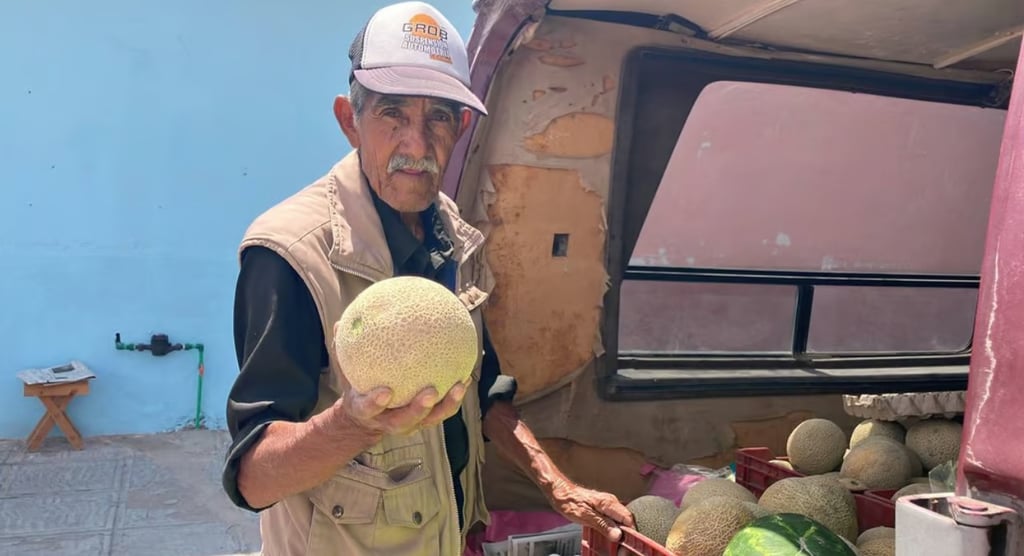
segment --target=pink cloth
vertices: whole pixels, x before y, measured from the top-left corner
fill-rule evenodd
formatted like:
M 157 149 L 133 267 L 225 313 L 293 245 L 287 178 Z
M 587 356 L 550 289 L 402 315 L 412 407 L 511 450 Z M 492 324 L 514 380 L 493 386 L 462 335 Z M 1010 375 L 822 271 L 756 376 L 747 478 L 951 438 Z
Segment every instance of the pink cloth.
M 662 497 L 674 502 L 677 507 L 681 504 L 682 499 L 690 487 L 706 477 L 702 475 L 690 473 L 681 473 L 669 468 L 664 468 L 648 463 L 641 470 L 641 474 L 645 476 L 654 475 L 648 489 L 648 494 Z
M 482 543 L 488 543 L 505 541 L 511 535 L 540 533 L 569 524 L 569 520 L 554 511 L 533 511 L 529 512 L 513 511 L 490 511 L 491 523 L 483 532 L 469 535 L 464 556 L 483 556 Z

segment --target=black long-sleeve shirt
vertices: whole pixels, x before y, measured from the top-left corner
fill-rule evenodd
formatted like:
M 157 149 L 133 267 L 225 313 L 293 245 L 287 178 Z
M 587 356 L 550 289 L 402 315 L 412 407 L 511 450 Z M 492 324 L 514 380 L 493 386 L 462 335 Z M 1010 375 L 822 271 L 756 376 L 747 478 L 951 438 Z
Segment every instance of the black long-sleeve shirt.
M 317 402 L 321 369 L 329 365 L 325 338 L 317 308 L 303 281 L 285 260 L 268 248 L 254 247 L 244 251 L 236 289 L 234 313 L 235 348 L 240 372 L 229 394 L 227 406 L 227 423 L 232 439 L 223 471 L 223 487 L 231 500 L 240 507 L 256 512 L 240 494 L 237 484 L 238 461 L 259 438 L 269 423 L 276 420 L 298 422 L 308 418 Z M 422 214 L 426 240 L 419 242 L 401 221 L 398 213 L 374 195 L 374 202 L 380 216 L 397 275 L 421 275 L 454 288 L 455 262 L 450 260 L 451 243 L 433 206 Z M 483 415 L 496 400 L 512 400 L 516 391 L 515 378 L 501 374 L 498 360 L 485 327 L 479 395 Z M 459 475 L 468 463 L 468 436 L 461 410 L 443 423 L 447 452 L 451 465 L 460 522 L 462 522 L 463 493 Z

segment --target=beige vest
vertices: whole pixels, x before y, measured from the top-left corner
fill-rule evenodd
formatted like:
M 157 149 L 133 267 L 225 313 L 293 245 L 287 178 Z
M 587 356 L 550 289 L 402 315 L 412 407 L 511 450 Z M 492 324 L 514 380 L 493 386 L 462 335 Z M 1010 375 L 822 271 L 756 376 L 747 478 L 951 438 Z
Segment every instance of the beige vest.
M 484 454 L 477 382 L 480 375 L 480 357 L 462 406 L 469 437 L 469 463 L 460 476 L 465 496 L 464 527 L 459 531 L 451 473 L 441 425 L 403 437 L 387 437 L 340 469 L 330 480 L 310 490 L 287 498 L 261 513 L 262 552 L 268 556 L 371 555 L 408 556 L 434 555 L 457 556 L 463 552 L 466 533 L 475 523 L 489 521 L 481 484 L 481 470 Z M 306 283 L 319 310 L 331 363 L 321 376 L 316 414 L 338 400 L 342 378 L 332 340 L 333 326 L 352 299 L 372 283 L 393 275 L 393 267 L 384 232 L 359 166 L 358 152 L 352 151 L 326 175 L 258 217 L 248 229 L 239 249 L 260 245 L 274 250 L 288 261 Z M 437 206 L 455 247 L 454 258 L 459 265 L 457 293 L 471 312 L 481 334 L 481 307 L 488 295 L 469 282 L 463 264 L 484 241 L 483 234 L 459 218 L 455 202 L 441 194 Z

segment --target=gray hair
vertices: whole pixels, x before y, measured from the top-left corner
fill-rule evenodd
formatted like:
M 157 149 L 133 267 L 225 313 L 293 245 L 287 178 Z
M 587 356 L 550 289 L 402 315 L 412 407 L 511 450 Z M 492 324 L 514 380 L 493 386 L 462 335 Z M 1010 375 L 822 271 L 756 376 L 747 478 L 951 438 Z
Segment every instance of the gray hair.
M 369 99 L 371 92 L 358 81 L 354 79 L 351 84 L 348 97 L 354 112 L 357 117 L 361 115 L 366 106 L 366 104 Z

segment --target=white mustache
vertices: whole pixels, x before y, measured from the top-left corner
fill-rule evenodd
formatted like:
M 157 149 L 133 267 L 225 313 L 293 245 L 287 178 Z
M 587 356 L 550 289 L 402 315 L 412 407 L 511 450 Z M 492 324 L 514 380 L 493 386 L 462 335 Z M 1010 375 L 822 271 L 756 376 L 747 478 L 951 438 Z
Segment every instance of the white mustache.
M 437 162 L 432 158 L 426 158 L 417 160 L 405 155 L 397 154 L 390 158 L 387 170 L 389 174 L 402 170 L 424 171 L 432 174 L 436 176 L 439 172 L 439 168 Z

